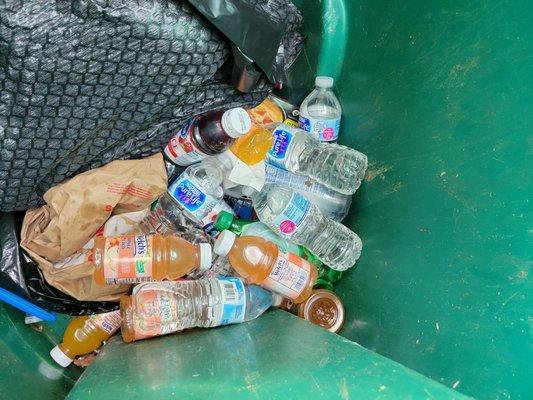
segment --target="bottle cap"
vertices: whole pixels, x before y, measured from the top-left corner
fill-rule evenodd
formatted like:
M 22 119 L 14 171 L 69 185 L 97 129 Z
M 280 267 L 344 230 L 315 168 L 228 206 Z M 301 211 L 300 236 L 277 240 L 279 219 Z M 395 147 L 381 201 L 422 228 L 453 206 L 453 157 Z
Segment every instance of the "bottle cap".
M 317 290 L 314 290 L 306 302 L 302 304 L 298 307 L 298 315 L 303 318 L 334 333 L 338 332 L 344 323 L 345 313 L 341 300 L 331 291 L 324 289 Z
M 208 243 L 201 243 L 199 244 L 200 254 L 200 263 L 199 268 L 202 270 L 206 270 L 210 268 L 212 264 L 212 249 L 210 244 Z
M 230 228 L 234 220 L 234 215 L 229 212 L 225 211 L 221 211 L 218 215 L 216 220 L 214 224 L 214 228 L 218 231 L 221 232 Z
M 236 235 L 232 232 L 228 230 L 225 230 L 219 235 L 214 244 L 213 251 L 217 254 L 221 256 L 226 256 L 230 251 L 236 239 Z
M 250 131 L 252 125 L 250 117 L 246 111 L 242 108 L 238 107 L 225 111 L 222 116 L 221 123 L 224 130 L 230 137 L 235 138 L 242 136 Z
M 72 363 L 73 359 L 69 358 L 60 348 L 59 346 L 56 346 L 50 351 L 50 355 L 54 361 L 64 368 L 68 366 Z
M 279 307 L 282 303 L 284 299 L 280 294 L 272 292 L 272 306 L 275 307 Z
M 326 89 L 330 88 L 333 86 L 334 80 L 332 77 L 324 76 L 317 76 L 315 79 L 315 86 Z

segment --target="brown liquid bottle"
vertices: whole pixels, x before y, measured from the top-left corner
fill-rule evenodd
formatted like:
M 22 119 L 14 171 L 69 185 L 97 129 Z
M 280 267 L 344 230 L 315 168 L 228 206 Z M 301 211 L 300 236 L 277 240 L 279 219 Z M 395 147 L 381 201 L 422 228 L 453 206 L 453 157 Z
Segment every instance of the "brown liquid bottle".
M 93 262 L 96 267 L 93 277 L 96 283 L 101 285 L 108 284 L 125 284 L 164 280 L 165 279 L 174 280 L 187 274 L 197 267 L 208 269 L 211 265 L 212 254 L 210 245 L 206 243 L 195 245 L 178 236 L 164 236 L 158 234 L 154 235 L 126 235 L 115 237 L 96 237 L 93 252 Z
M 251 236 L 237 237 L 233 232 L 225 230 L 221 233 L 214 244 L 214 252 L 221 256 L 227 256 L 231 265 L 236 272 L 249 283 L 260 285 L 272 291 L 290 299 L 293 303 L 300 303 L 306 300 L 310 295 L 317 277 L 317 268 L 304 259 L 294 254 L 281 251 L 276 244 L 259 237 Z
M 165 158 L 172 163 L 182 166 L 187 166 L 200 161 L 208 156 L 219 154 L 227 150 L 235 140 L 249 132 L 252 126 L 250 117 L 244 109 L 240 108 L 235 108 L 225 111 L 216 110 L 205 113 L 193 118 L 180 129 L 171 139 L 165 148 L 164 153 Z

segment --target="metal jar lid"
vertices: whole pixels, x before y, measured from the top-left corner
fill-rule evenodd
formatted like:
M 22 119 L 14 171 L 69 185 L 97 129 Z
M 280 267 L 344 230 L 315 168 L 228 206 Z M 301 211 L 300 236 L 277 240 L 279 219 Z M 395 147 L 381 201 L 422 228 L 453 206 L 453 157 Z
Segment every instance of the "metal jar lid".
M 303 318 L 330 331 L 335 333 L 339 331 L 344 322 L 345 316 L 345 311 L 342 302 L 335 293 L 325 289 L 319 289 L 313 291 L 311 295 L 306 302 L 298 306 L 298 315 Z

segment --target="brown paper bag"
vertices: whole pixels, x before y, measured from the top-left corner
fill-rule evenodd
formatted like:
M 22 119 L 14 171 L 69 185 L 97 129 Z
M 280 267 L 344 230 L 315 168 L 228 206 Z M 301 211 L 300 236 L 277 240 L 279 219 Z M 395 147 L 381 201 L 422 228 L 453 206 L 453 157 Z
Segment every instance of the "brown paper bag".
M 90 250 L 93 246 L 93 236 L 110 236 L 131 233 L 138 233 L 137 223 L 146 215 L 148 206 L 163 194 L 167 185 L 166 173 L 161 154 L 140 160 L 115 161 L 102 167 L 77 176 L 47 191 L 44 197 L 47 204 L 41 208 L 30 210 L 25 214 L 21 234 L 21 245 L 39 265 L 47 282 L 62 291 L 81 301 L 111 301 L 116 300 L 129 289 L 129 285 L 99 285 L 95 283 L 92 276 L 95 268 L 91 260 Z M 111 213 L 123 213 L 108 220 Z M 140 212 L 126 213 L 131 210 Z

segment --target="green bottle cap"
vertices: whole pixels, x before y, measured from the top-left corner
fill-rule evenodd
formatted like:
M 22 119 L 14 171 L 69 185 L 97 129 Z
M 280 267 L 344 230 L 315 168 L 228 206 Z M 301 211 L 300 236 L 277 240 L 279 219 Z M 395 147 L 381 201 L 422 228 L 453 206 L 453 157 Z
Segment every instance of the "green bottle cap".
M 218 215 L 216 220 L 214 224 L 214 228 L 218 231 L 220 232 L 226 230 L 230 228 L 234 220 L 234 215 L 226 211 L 221 211 Z

